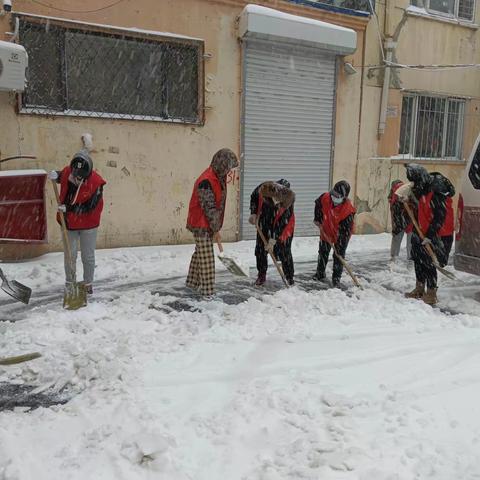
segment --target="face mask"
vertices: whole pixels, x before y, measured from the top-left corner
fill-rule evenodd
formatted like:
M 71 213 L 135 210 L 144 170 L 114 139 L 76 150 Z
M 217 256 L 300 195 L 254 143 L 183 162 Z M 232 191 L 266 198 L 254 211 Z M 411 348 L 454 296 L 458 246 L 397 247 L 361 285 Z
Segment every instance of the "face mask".
M 338 197 L 334 195 L 329 196 L 331 197 L 332 201 L 335 206 L 340 205 L 343 201 L 343 197 Z

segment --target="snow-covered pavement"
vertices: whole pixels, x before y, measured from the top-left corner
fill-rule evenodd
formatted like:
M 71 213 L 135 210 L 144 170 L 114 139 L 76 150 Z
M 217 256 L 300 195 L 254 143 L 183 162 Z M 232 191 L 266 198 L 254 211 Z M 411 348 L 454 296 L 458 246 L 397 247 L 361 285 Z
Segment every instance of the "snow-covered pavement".
M 272 267 L 269 271 L 269 284 L 264 291 L 251 287 L 252 280 L 235 279 L 219 265 L 219 298 L 206 302 L 187 292 L 182 285 L 193 246 L 169 246 L 98 251 L 97 258 L 98 287 L 88 307 L 72 313 L 61 309 L 62 255 L 53 253 L 31 262 L 2 265 L 7 275 L 35 289 L 29 308 L 0 297 L 0 357 L 39 350 L 41 359 L 13 367 L 0 367 L 0 382 L 32 385 L 47 393 L 61 392 L 69 403 L 30 411 L 20 408 L 0 412 L 0 480 L 126 479 L 259 480 L 301 479 L 342 480 L 480 479 L 480 366 L 480 278 L 459 273 L 465 285 L 441 279 L 439 309 L 403 297 L 401 293 L 414 284 L 413 269 L 404 263 L 388 266 L 389 235 L 353 237 L 348 257 L 366 289 L 355 289 L 344 274 L 347 290 L 328 289 L 311 281 L 316 253 L 316 239 L 295 239 L 294 257 L 297 262 L 297 286 L 285 291 Z M 254 266 L 252 242 L 225 245 L 226 253 L 234 253 L 242 262 Z

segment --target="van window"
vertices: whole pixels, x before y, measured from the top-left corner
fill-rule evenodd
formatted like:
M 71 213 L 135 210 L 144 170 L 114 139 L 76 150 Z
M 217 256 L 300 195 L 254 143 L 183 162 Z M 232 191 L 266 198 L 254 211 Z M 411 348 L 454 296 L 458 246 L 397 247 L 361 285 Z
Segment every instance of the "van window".
M 468 175 L 470 180 L 472 184 L 475 189 L 480 189 L 480 142 L 476 150 Z

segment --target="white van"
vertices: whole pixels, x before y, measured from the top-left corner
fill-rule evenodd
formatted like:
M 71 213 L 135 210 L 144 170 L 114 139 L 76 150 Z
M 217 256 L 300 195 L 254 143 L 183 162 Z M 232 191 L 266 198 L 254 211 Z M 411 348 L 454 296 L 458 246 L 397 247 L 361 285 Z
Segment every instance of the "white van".
M 456 269 L 478 275 L 480 275 L 480 134 L 471 153 L 465 172 L 458 203 L 457 219 L 458 223 L 457 233 L 455 246 L 454 265 Z

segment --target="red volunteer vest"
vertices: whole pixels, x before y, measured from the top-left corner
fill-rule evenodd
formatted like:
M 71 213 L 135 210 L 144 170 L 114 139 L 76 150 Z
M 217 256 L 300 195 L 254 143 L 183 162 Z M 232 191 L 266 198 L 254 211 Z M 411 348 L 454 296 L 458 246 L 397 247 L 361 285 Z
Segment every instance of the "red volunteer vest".
M 356 210 L 349 199 L 347 199 L 340 205 L 334 206 L 329 193 L 325 193 L 321 198 L 322 211 L 323 215 L 323 221 L 321 227 L 321 240 L 332 243 L 336 243 L 338 239 L 339 228 L 339 224 L 350 215 L 356 213 Z
M 83 230 L 97 228 L 100 223 L 100 219 L 103 208 L 103 196 L 94 209 L 90 212 L 79 214 L 72 212 L 66 212 L 66 222 L 68 230 Z M 78 191 L 75 201 L 72 205 L 80 205 L 89 201 L 96 192 L 98 188 L 106 184 L 106 182 L 100 175 L 93 171 L 91 175 L 83 182 Z M 68 181 L 71 171 L 71 166 L 66 166 L 61 173 L 61 182 L 60 197 L 61 203 L 65 203 L 68 191 Z M 57 214 L 57 221 L 59 219 Z
M 224 210 L 222 204 L 222 187 L 220 181 L 217 176 L 212 167 L 208 167 L 198 178 L 195 183 L 189 205 L 189 209 L 187 221 L 187 226 L 191 228 L 198 228 L 209 229 L 210 227 L 208 220 L 201 206 L 198 194 L 198 184 L 207 179 L 212 187 L 215 199 L 215 202 L 217 209 L 223 208 L 220 228 L 223 224 L 223 220 Z
M 423 233 L 426 234 L 431 223 L 433 216 L 431 205 L 431 200 L 433 196 L 433 191 L 420 198 L 418 206 L 418 219 L 419 225 Z M 451 197 L 447 197 L 446 204 L 446 217 L 444 223 L 437 233 L 440 237 L 445 236 L 453 235 L 454 231 L 454 215 Z
M 289 238 L 293 236 L 295 227 L 295 216 L 293 212 L 287 224 L 280 235 L 278 239 L 281 242 L 285 242 Z M 285 213 L 286 209 L 284 208 L 279 208 L 279 209 L 275 216 L 273 224 L 275 228 L 275 226 L 278 222 L 283 214 Z

